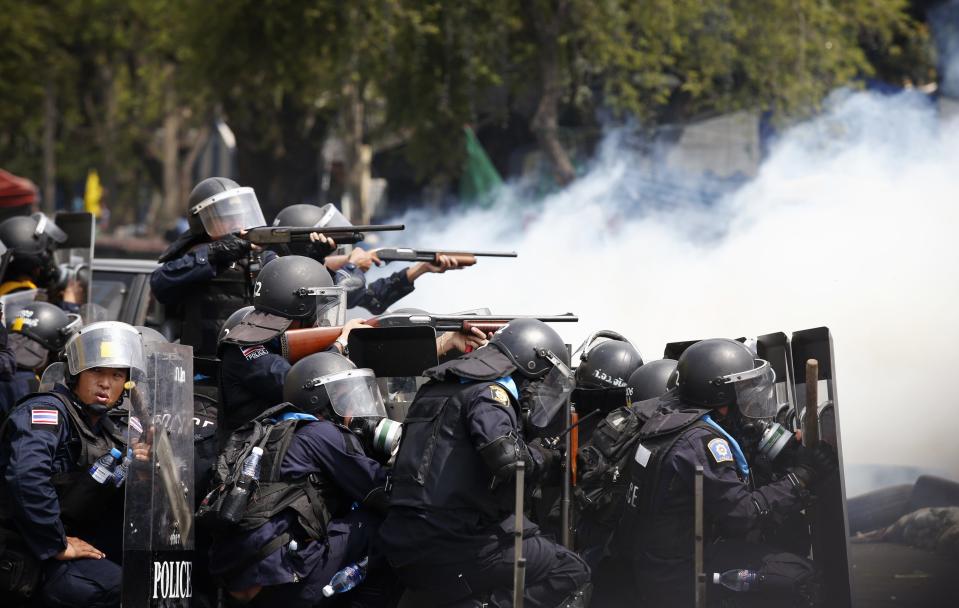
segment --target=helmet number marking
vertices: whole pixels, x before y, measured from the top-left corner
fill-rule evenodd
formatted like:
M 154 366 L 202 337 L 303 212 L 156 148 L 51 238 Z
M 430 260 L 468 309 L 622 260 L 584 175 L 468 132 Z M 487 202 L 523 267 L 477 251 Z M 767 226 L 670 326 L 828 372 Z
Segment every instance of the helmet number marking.
M 254 285 L 254 289 L 253 296 L 255 297 L 259 297 L 261 292 L 262 286 L 262 282 L 260 281 L 256 281 Z

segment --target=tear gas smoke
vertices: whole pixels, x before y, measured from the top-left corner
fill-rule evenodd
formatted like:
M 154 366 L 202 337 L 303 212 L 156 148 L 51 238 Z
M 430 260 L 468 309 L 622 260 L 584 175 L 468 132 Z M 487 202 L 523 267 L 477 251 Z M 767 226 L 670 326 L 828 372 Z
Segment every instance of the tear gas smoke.
M 677 200 L 658 205 L 644 190 L 649 167 L 621 131 L 607 137 L 590 171 L 567 188 L 539 203 L 523 202 L 516 188 L 506 190 L 491 209 L 462 208 L 438 216 L 419 211 L 403 218 L 409 230 L 390 240 L 407 246 L 517 250 L 518 260 L 483 260 L 475 267 L 436 279 L 424 277 L 402 304 L 444 313 L 484 306 L 497 313 L 579 314 L 579 324 L 554 325 L 574 347 L 592 331 L 609 328 L 625 334 L 650 361 L 660 357 L 666 341 L 723 336 L 736 337 L 828 325 L 834 336 L 841 423 L 845 462 L 929 466 L 959 478 L 959 448 L 951 422 L 956 416 L 955 375 L 959 369 L 959 237 L 959 120 L 941 120 L 929 99 L 909 92 L 890 97 L 839 91 L 830 98 L 822 115 L 783 133 L 753 180 L 711 203 L 689 202 L 690 182 L 677 182 Z

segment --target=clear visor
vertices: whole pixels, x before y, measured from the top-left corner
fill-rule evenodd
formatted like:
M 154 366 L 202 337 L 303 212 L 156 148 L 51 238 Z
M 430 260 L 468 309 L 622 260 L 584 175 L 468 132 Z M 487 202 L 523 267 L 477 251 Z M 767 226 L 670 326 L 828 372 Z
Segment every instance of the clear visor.
M 55 224 L 54 221 L 42 213 L 38 212 L 30 215 L 37 223 L 33 234 L 38 237 L 42 235 L 45 235 L 56 243 L 61 244 L 67 240 L 67 234 Z
M 736 393 L 736 401 L 740 414 L 746 418 L 761 419 L 771 419 L 776 415 L 779 405 L 776 398 L 775 383 L 775 373 L 770 364 L 764 360 L 756 359 L 757 367 L 750 371 L 739 374 L 734 374 L 725 378 L 729 382 L 733 383 Z
M 530 424 L 538 429 L 546 428 L 558 413 L 562 411 L 568 404 L 575 385 L 574 373 L 557 357 L 551 351 L 545 351 L 544 355 L 552 365 L 551 369 L 542 379 L 534 381 L 531 385 L 532 391 L 529 404 L 530 410 L 528 419 Z
M 219 238 L 231 233 L 267 225 L 253 188 L 242 187 L 226 191 L 211 197 L 199 203 L 192 209 L 192 213 L 199 216 L 205 230 L 210 237 Z
M 322 387 L 326 390 L 331 406 L 335 413 L 344 418 L 370 417 L 385 418 L 387 414 L 385 406 L 377 386 L 374 373 L 368 369 L 355 369 L 313 379 L 304 388 L 317 388 Z
M 38 291 L 37 289 L 31 289 L 0 296 L 0 306 L 2 306 L 4 320 L 9 322 L 17 317 L 22 309 L 29 304 L 35 301 Z
M 87 326 L 71 338 L 64 349 L 70 373 L 76 375 L 85 370 L 97 367 L 144 369 L 142 340 L 140 334 L 131 326 L 118 322 L 101 322 Z
M 300 297 L 315 297 L 316 327 L 331 327 L 344 325 L 346 320 L 347 302 L 346 290 L 341 287 L 309 287 L 297 290 L 296 295 Z
M 317 227 L 348 227 L 352 226 L 348 219 L 334 206 L 329 203 L 320 208 L 322 213 L 320 219 L 314 226 Z

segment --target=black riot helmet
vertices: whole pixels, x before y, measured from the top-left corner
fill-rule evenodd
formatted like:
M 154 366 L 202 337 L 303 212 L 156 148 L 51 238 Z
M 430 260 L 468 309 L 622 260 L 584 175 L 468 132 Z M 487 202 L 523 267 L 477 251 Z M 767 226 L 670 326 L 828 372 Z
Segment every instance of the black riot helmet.
M 676 379 L 675 371 L 677 366 L 677 361 L 672 359 L 662 359 L 646 363 L 634 371 L 627 380 L 627 389 L 631 403 L 636 403 L 661 396 L 674 387 Z
M 322 208 L 311 204 L 295 204 L 282 208 L 273 221 L 273 226 L 313 227 L 319 224 L 323 216 L 323 212 Z
M 496 333 L 485 348 L 493 348 L 503 353 L 516 368 L 512 376 L 519 386 L 521 394 L 520 403 L 527 432 L 534 434 L 546 428 L 562 408 L 566 407 L 575 384 L 573 372 L 569 368 L 569 353 L 563 340 L 557 332 L 544 322 L 529 318 L 521 318 L 510 322 Z
M 66 241 L 66 235 L 52 220 L 42 213 L 36 213 L 28 217 L 20 216 L 9 218 L 0 223 L 0 240 L 11 254 L 8 270 L 12 276 L 34 276 L 38 278 L 52 280 L 57 270 L 51 254 L 57 245 Z M 47 270 L 43 278 L 36 275 L 36 269 Z
M 276 258 L 263 266 L 254 285 L 253 305 L 256 311 L 264 312 L 289 319 L 307 322 L 317 318 L 317 299 L 325 295 L 318 292 L 333 288 L 333 280 L 325 266 L 319 262 L 308 257 L 291 255 Z
M 16 355 L 18 366 L 28 369 L 35 369 L 46 363 L 49 353 L 57 353 L 63 349 L 67 341 L 82 326 L 79 315 L 65 313 L 60 307 L 46 302 L 32 302 L 18 310 L 15 316 L 7 321 L 10 334 L 10 346 Z
M 201 181 L 194 187 L 189 196 L 187 214 L 190 234 L 201 235 L 205 234 L 203 226 L 198 213 L 195 212 L 195 207 L 200 203 L 218 194 L 235 189 L 240 188 L 240 185 L 231 179 L 222 177 L 211 177 Z
M 346 418 L 375 417 L 386 418 L 386 411 L 372 371 L 368 369 L 359 369 L 348 359 L 337 353 L 324 352 L 313 354 L 299 361 L 291 367 L 284 380 L 283 399 L 305 412 L 341 421 Z
M 565 343 L 558 333 L 547 324 L 537 319 L 521 318 L 512 321 L 495 333 L 490 343 L 507 356 L 516 367 L 518 373 L 527 378 L 542 378 L 557 364 L 553 357 L 568 368 L 569 364 L 569 356 Z
M 735 340 L 721 338 L 702 340 L 687 348 L 677 362 L 676 379 L 679 396 L 684 403 L 701 407 L 714 408 L 736 405 L 741 415 L 748 418 L 769 418 L 775 415 L 777 408 L 775 397 L 775 375 L 769 363 L 755 357 L 747 346 Z
M 624 387 L 629 377 L 638 367 L 643 365 L 643 360 L 638 350 L 621 335 L 613 331 L 603 330 L 591 335 L 578 350 L 580 354 L 580 364 L 576 369 L 575 379 L 578 388 L 597 388 Z M 595 342 L 600 338 L 606 338 L 605 342 Z

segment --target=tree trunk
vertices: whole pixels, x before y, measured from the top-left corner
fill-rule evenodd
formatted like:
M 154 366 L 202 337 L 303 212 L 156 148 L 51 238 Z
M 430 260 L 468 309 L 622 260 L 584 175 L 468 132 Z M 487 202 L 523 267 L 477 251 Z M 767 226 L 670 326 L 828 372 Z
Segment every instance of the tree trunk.
M 52 79 L 47 81 L 45 88 L 44 107 L 43 163 L 43 180 L 42 203 L 41 209 L 50 216 L 55 212 L 56 180 L 55 135 L 58 115 L 57 111 L 55 86 Z
M 344 117 L 344 141 L 347 158 L 347 190 L 351 203 L 350 215 L 349 219 L 356 224 L 368 224 L 372 213 L 369 208 L 368 193 L 371 153 L 368 146 L 364 145 L 364 129 L 365 107 L 361 84 L 349 83 L 346 87 L 346 111 Z
M 164 115 L 162 135 L 163 195 L 162 206 L 154 224 L 155 228 L 164 229 L 183 213 L 179 199 L 180 187 L 178 161 L 178 137 L 179 121 L 174 82 L 174 68 L 171 64 L 164 69 L 163 106 Z
M 527 5 L 529 20 L 538 41 L 538 57 L 541 85 L 541 95 L 537 108 L 530 125 L 542 150 L 553 166 L 556 182 L 562 186 L 571 182 L 575 177 L 575 171 L 569 156 L 560 142 L 558 122 L 559 106 L 564 90 L 561 68 L 560 45 L 559 39 L 569 12 L 569 3 L 565 0 L 559 0 L 555 7 L 542 8 L 545 3 L 537 3 L 538 9 L 533 7 L 534 2 Z

